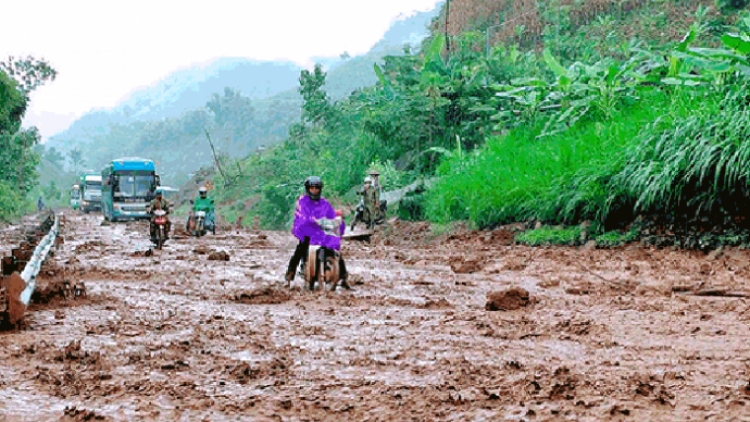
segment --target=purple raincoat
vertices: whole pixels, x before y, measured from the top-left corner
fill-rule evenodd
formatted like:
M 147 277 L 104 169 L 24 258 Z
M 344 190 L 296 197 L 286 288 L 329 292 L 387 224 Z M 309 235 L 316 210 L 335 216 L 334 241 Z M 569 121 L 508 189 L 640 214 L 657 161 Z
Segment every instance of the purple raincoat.
M 292 234 L 303 242 L 305 236 L 310 237 L 310 245 L 317 245 L 337 250 L 340 249 L 341 236 L 327 235 L 324 231 L 314 220 L 323 218 L 332 219 L 336 218 L 336 214 L 334 209 L 326 199 L 322 197 L 317 201 L 311 200 L 308 195 L 303 195 L 298 201 L 295 213 L 295 218 L 292 230 Z M 339 231 L 342 236 L 345 229 L 345 223 L 342 221 Z

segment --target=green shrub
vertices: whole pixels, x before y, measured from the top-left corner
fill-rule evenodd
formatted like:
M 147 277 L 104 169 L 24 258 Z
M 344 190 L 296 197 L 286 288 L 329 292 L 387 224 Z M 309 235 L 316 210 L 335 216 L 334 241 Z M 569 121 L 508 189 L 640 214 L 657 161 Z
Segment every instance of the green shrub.
M 414 221 L 420 221 L 424 220 L 424 202 L 426 197 L 424 193 L 417 194 L 408 194 L 398 202 L 398 216 L 401 220 Z
M 544 227 L 539 229 L 526 231 L 515 236 L 516 241 L 532 246 L 549 245 L 576 245 L 580 243 L 581 231 L 580 227 L 560 228 L 551 227 L 553 228 Z
M 742 9 L 746 7 L 750 1 L 746 0 L 718 0 L 717 2 L 719 7 L 724 10 L 737 10 Z
M 625 244 L 636 240 L 638 236 L 638 231 L 632 230 L 627 232 L 611 231 L 600 234 L 594 237 L 595 242 L 599 246 L 607 247 L 611 247 L 620 246 Z
M 28 209 L 29 201 L 22 197 L 10 186 L 4 181 L 0 180 L 0 221 L 8 222 L 22 214 Z

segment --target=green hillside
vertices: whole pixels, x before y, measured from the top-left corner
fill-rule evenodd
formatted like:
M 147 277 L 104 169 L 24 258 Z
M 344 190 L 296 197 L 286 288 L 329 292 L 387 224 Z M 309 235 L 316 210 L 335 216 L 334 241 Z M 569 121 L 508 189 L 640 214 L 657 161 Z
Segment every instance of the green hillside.
M 747 206 L 750 158 L 747 85 L 750 77 L 750 20 L 745 5 L 714 8 L 701 1 L 669 2 L 584 2 L 572 2 L 529 2 L 544 25 L 533 28 L 518 28 L 511 36 L 490 39 L 488 53 L 484 30 L 490 22 L 467 17 L 459 31 L 449 24 L 449 39 L 443 35 L 445 8 L 433 25 L 434 31 L 418 52 L 385 57 L 376 69 L 377 83 L 339 101 L 326 91 L 328 74 L 323 71 L 306 74 L 301 83 L 303 119 L 280 146 L 237 163 L 246 184 L 240 185 L 217 176 L 217 198 L 227 205 L 226 219 L 257 216 L 266 227 L 281 227 L 289 223 L 291 207 L 306 174 L 323 175 L 328 197 L 349 204 L 356 199 L 352 193 L 369 168 L 379 168 L 389 189 L 423 178 L 436 177 L 440 180 L 424 193 L 410 199 L 416 217 L 443 223 L 464 219 L 481 228 L 514 221 L 540 221 L 547 224 L 592 224 L 592 234 L 623 228 L 636 221 L 660 221 L 663 230 L 684 235 L 698 225 L 705 231 L 724 229 L 740 220 Z M 520 2 L 481 2 L 508 6 L 505 17 L 517 12 Z M 479 2 L 450 2 L 465 6 Z

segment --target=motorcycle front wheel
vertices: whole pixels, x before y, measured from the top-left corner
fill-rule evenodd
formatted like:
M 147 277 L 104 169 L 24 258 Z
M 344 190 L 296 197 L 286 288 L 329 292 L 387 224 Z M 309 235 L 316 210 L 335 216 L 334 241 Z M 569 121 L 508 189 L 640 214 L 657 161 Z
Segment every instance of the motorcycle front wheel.
M 156 248 L 160 250 L 162 249 L 164 240 L 163 227 L 164 226 L 157 226 L 156 235 Z
M 317 259 L 317 252 L 318 248 L 314 247 L 310 247 L 308 250 L 308 254 L 304 269 L 304 277 L 310 291 L 314 291 L 315 283 L 316 268 L 318 264 Z

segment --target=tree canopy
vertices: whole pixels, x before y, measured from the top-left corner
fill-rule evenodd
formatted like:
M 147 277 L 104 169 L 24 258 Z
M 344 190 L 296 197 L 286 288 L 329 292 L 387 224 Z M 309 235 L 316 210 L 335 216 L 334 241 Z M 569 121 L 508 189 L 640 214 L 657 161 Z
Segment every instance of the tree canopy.
M 0 219 L 7 219 L 21 212 L 25 206 L 26 196 L 38 184 L 37 166 L 41 158 L 35 149 L 40 140 L 40 136 L 36 128 L 22 129 L 21 124 L 29 103 L 28 94 L 48 80 L 53 80 L 57 73 L 47 62 L 29 57 L 19 60 L 11 57 L 6 61 L 0 63 Z

